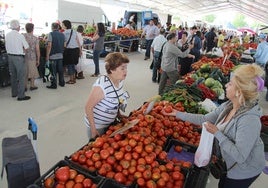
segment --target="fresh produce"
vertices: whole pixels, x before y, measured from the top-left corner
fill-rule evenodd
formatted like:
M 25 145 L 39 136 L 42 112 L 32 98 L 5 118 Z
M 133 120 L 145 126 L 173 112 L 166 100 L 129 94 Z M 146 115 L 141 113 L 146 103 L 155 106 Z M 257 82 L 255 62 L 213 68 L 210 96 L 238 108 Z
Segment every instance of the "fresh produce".
M 139 34 L 136 30 L 132 30 L 128 28 L 120 28 L 118 29 L 113 31 L 113 34 L 120 35 L 118 36 L 131 37 L 135 37 L 139 36 Z
M 67 188 L 74 188 L 78 187 L 85 188 L 95 188 L 97 187 L 96 180 L 92 180 L 92 179 L 80 173 L 76 170 L 71 168 L 68 166 L 62 166 L 58 168 L 56 168 L 54 173 L 49 176 L 45 178 L 43 184 L 44 188 L 56 188 L 60 187 Z
M 145 103 L 140 109 L 132 111 L 128 119 L 130 121 L 135 119 L 139 119 L 138 124 L 121 134 L 116 134 L 114 137 L 110 137 L 111 134 L 122 127 L 124 123 L 120 123 L 110 127 L 105 134 L 99 137 L 94 141 L 87 144 L 82 149 L 75 152 L 70 156 L 70 160 L 82 166 L 92 172 L 97 172 L 99 175 L 116 180 L 118 183 L 129 186 L 136 182 L 141 187 L 148 185 L 169 184 L 173 187 L 182 187 L 179 185 L 183 185 L 185 177 L 180 167 L 190 168 L 192 164 L 184 161 L 172 161 L 167 159 L 167 154 L 163 149 L 164 144 L 166 143 L 167 137 L 172 137 L 184 142 L 186 142 L 196 147 L 199 143 L 200 139 L 200 133 L 195 130 L 195 126 L 190 123 L 175 119 L 175 117 L 161 115 L 161 111 L 171 112 L 174 109 L 178 109 L 183 110 L 181 103 L 174 104 L 167 101 L 156 101 L 153 108 L 148 114 L 144 115 L 144 113 L 149 104 Z M 80 156 L 84 156 L 87 158 L 85 163 L 79 160 Z M 166 164 L 159 164 L 158 160 L 165 161 Z
M 221 69 L 221 70 L 224 75 L 228 75 L 230 72 L 230 71 L 234 66 L 233 62 L 227 59 L 226 62 L 223 57 L 217 58 L 209 58 L 205 56 L 203 56 L 200 60 L 196 62 L 191 65 L 194 71 L 195 69 L 196 71 L 202 68 L 202 71 L 208 71 L 209 68 L 217 68 Z M 203 64 L 207 64 L 210 66 L 203 66 Z

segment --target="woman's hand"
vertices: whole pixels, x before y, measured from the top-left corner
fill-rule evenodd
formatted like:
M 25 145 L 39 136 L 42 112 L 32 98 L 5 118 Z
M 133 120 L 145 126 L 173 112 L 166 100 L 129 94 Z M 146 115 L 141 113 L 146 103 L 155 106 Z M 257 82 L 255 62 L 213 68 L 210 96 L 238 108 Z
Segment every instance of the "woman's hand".
M 209 122 L 205 122 L 204 125 L 208 132 L 212 133 L 210 134 L 215 134 L 218 130 L 218 128 L 213 124 Z
M 176 116 L 176 115 L 178 111 L 174 109 L 171 109 L 173 110 L 169 113 L 164 110 L 164 109 L 160 112 L 164 115 L 169 116 Z
M 97 136 L 101 136 L 100 135 L 96 128 L 92 128 L 91 126 L 91 138 L 96 138 Z

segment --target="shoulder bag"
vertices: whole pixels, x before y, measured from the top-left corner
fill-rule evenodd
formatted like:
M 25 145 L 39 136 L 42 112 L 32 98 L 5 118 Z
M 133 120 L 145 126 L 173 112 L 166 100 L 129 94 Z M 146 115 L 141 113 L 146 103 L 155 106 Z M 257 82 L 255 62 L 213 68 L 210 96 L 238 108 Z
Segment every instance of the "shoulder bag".
M 158 71 L 161 67 L 161 64 L 163 52 L 163 48 L 166 43 L 166 42 L 162 45 L 161 50 L 159 54 L 158 61 L 157 59 L 156 66 L 156 67 Z
M 226 177 L 228 171 L 232 169 L 237 163 L 236 161 L 232 166 L 231 166 L 227 169 L 226 163 L 225 162 L 221 155 L 218 140 L 215 138 L 214 137 L 213 149 L 215 153 L 212 157 L 212 159 L 209 165 L 210 171 L 210 172 L 215 179 L 219 179 L 223 177 Z

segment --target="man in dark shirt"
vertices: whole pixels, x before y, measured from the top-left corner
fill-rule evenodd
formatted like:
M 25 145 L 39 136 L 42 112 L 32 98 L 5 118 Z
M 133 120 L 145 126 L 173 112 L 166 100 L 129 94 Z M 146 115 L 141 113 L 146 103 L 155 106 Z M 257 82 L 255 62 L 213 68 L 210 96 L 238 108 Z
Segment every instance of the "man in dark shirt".
M 62 87 L 64 87 L 65 83 L 64 79 L 63 62 L 63 54 L 65 43 L 65 38 L 63 33 L 59 32 L 59 29 L 60 27 L 58 23 L 52 23 L 52 32 L 49 33 L 48 37 L 48 41 L 46 53 L 46 61 L 49 61 L 50 65 L 50 69 L 52 76 L 51 85 L 49 86 L 47 86 L 47 88 L 52 89 L 56 89 L 57 87 L 57 71 L 59 75 L 59 85 Z
M 206 46 L 206 52 L 208 52 L 212 51 L 213 48 L 216 47 L 216 38 L 217 36 L 215 32 L 215 28 L 213 26 L 209 32 L 205 34 Z

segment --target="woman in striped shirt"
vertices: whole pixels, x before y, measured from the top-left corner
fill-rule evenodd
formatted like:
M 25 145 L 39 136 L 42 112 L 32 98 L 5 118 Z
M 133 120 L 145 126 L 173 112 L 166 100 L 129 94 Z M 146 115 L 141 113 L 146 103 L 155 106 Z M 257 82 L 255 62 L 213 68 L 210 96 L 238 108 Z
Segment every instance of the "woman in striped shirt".
M 105 61 L 105 67 L 107 74 L 99 77 L 93 85 L 92 89 L 89 95 L 85 108 L 85 122 L 88 128 L 88 135 L 89 139 L 94 138 L 99 135 L 104 134 L 110 124 L 114 121 L 117 116 L 120 108 L 123 112 L 126 106 L 126 101 L 129 97 L 127 92 L 124 92 L 123 87 L 123 82 L 127 75 L 127 67 L 129 60 L 127 56 L 123 54 L 118 52 L 114 52 L 107 55 Z

